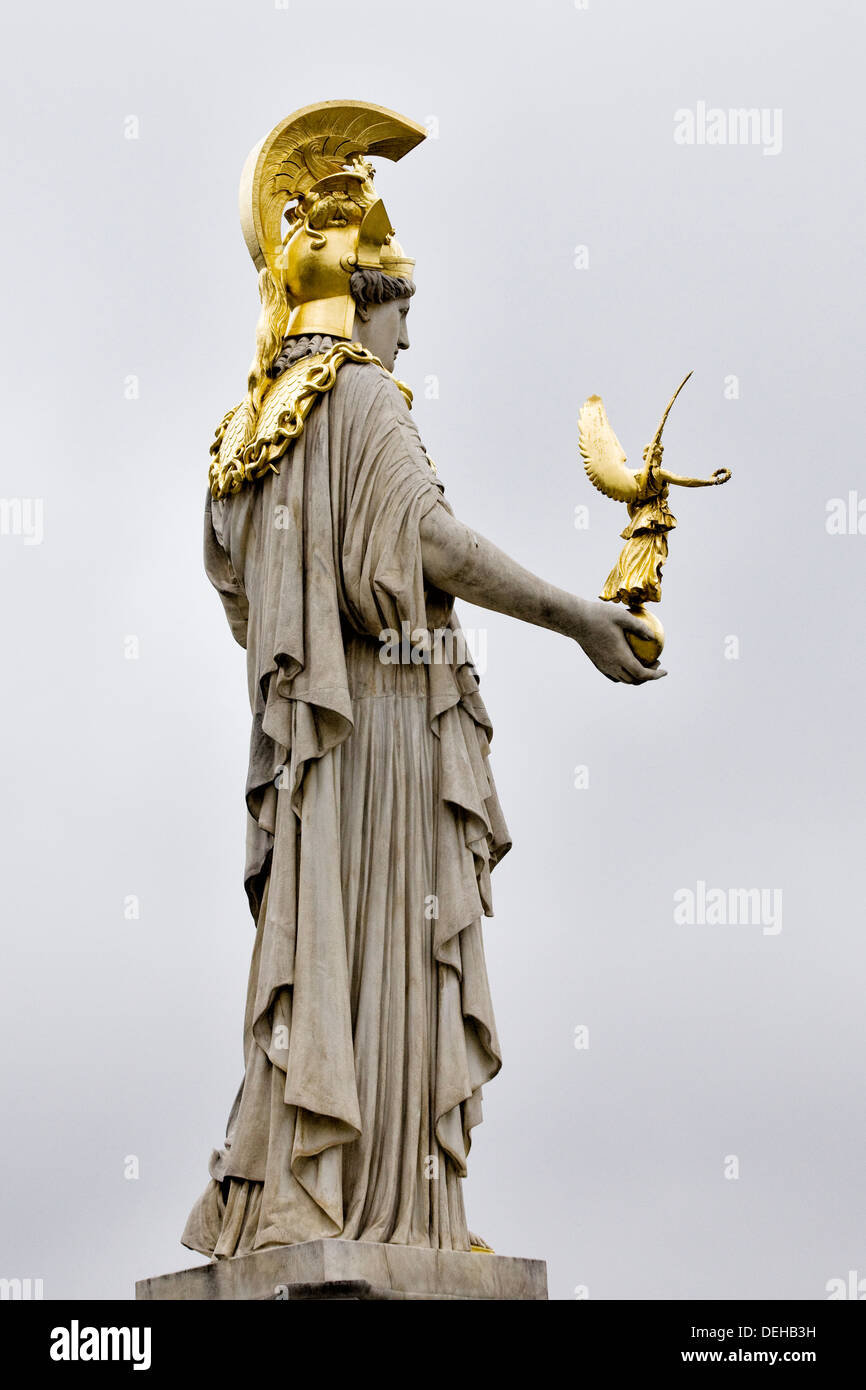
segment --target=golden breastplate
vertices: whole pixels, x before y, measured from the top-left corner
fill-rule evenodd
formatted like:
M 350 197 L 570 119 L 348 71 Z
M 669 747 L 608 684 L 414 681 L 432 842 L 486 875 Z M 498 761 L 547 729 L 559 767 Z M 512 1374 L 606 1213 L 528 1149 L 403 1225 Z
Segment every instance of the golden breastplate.
M 277 472 L 276 462 L 302 433 L 306 419 L 315 403 L 334 386 L 340 366 L 349 361 L 375 364 L 386 371 L 379 359 L 358 343 L 338 342 L 325 352 L 304 357 L 283 371 L 269 389 L 255 418 L 252 418 L 248 399 L 226 415 L 218 428 L 210 450 L 212 458 L 209 473 L 210 491 L 215 498 L 228 497 L 271 471 Z M 411 408 L 412 392 L 398 380 L 397 385 Z

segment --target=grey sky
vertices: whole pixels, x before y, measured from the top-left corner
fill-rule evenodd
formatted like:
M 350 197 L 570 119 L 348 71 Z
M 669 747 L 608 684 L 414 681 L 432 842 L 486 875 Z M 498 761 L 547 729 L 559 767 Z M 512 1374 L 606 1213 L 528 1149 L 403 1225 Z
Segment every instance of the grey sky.
M 485 700 L 494 722 L 493 767 L 515 847 L 495 873 L 486 944 L 505 1068 L 487 1089 L 466 1191 L 468 1221 L 501 1253 L 547 1258 L 552 1296 L 821 1298 L 828 1280 L 866 1269 L 863 1067 L 863 534 L 827 534 L 828 502 L 866 499 L 860 416 L 863 349 L 863 8 L 855 3 L 733 0 L 724 5 L 548 0 L 527 4 L 241 3 L 84 3 L 7 13 L 6 160 L 3 498 L 43 500 L 43 543 L 26 545 L 10 506 L 0 544 L 4 581 L 2 1108 L 5 1117 L 0 1276 L 44 1278 L 45 1297 L 131 1297 L 134 1280 L 198 1262 L 177 1241 L 240 1079 L 242 1009 L 253 931 L 241 885 L 248 725 L 244 664 L 201 568 L 201 516 L 212 430 L 242 393 L 257 314 L 256 279 L 239 231 L 235 190 L 246 151 L 290 110 L 321 98 L 360 96 L 428 122 L 438 135 L 376 178 L 402 242 L 418 260 L 409 352 L 396 369 L 416 390 L 416 419 L 457 514 L 547 579 L 592 597 L 616 558 L 624 510 L 591 490 L 577 459 L 577 411 L 597 391 L 634 466 L 683 374 L 695 370 L 667 425 L 665 463 L 682 474 L 733 468 L 727 488 L 678 494 L 662 607 L 669 679 L 637 690 L 608 684 L 565 639 L 462 605 L 463 625 L 486 630 Z M 674 893 L 706 888 L 782 890 L 782 927 L 674 923 Z M 766 110 L 778 147 L 674 141 L 699 107 Z M 140 897 L 139 920 L 123 917 L 130 894 Z

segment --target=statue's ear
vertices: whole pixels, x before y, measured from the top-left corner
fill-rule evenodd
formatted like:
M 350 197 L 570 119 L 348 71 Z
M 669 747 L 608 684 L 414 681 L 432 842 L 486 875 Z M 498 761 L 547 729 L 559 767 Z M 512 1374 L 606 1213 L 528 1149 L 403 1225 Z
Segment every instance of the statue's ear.
M 363 322 L 366 323 L 370 321 L 370 313 L 368 308 L 355 303 L 355 316 Z

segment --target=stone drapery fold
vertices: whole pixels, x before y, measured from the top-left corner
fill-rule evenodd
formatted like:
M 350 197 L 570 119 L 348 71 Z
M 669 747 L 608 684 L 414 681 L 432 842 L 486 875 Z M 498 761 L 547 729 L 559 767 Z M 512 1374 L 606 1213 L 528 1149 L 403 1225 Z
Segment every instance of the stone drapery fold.
M 510 844 L 488 762 L 490 725 L 449 597 L 424 584 L 419 523 L 430 508 L 447 505 L 402 397 L 388 374 L 371 364 L 347 364 L 273 474 L 229 499 L 206 501 L 205 562 L 237 641 L 246 648 L 252 726 L 247 787 L 248 828 L 245 882 L 256 929 L 244 1028 L 245 1075 L 230 1117 L 225 1146 L 212 1155 L 209 1184 L 189 1216 L 182 1243 L 217 1257 L 327 1236 L 468 1249 L 461 1188 L 473 1127 L 481 1121 L 482 1086 L 500 1070 L 500 1056 L 484 958 L 480 918 L 492 913 L 489 872 Z M 426 634 L 427 660 L 387 663 L 380 660 L 383 632 Z

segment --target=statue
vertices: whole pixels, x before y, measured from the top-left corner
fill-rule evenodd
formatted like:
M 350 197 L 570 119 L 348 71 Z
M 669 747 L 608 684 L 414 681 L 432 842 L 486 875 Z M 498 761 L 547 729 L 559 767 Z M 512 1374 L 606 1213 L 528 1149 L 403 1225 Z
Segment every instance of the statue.
M 732 475 L 728 468 L 717 469 L 708 480 L 681 477 L 662 469 L 662 435 L 670 410 L 692 373 L 688 373 L 670 400 L 654 438 L 643 451 L 644 467 L 636 473 L 626 468 L 626 456 L 609 423 L 601 398 L 595 394 L 586 401 L 579 415 L 579 445 L 589 480 L 607 497 L 627 503 L 630 520 L 620 537 L 627 542 L 600 595 L 602 600 L 623 603 L 653 629 L 649 642 L 631 633 L 626 633 L 628 642 L 640 659 L 650 663 L 658 659 L 665 643 L 662 623 L 642 606 L 647 602 L 661 601 L 661 571 L 668 554 L 667 534 L 677 523 L 667 504 L 669 486 L 702 487 L 725 484 Z
M 217 1259 L 328 1237 L 457 1251 L 490 1249 L 468 1229 L 462 1190 L 473 1129 L 482 1119 L 482 1089 L 500 1070 L 501 1059 L 485 964 L 481 919 L 492 914 L 490 874 L 511 844 L 488 761 L 492 729 L 453 606 L 456 597 L 552 630 L 576 642 L 604 676 L 636 686 L 666 674 L 636 657 L 626 638 L 651 639 L 649 626 L 624 608 L 579 598 L 533 575 L 455 517 L 411 417 L 411 392 L 392 375 L 397 353 L 405 348 L 414 272 L 374 186 L 373 157 L 401 160 L 425 138 L 423 126 L 369 103 L 337 100 L 308 107 L 283 120 L 251 153 L 242 176 L 240 217 L 258 275 L 261 310 L 246 397 L 221 423 L 213 446 L 205 518 L 205 562 L 234 636 L 246 653 L 252 724 L 246 797 L 248 816 L 245 887 L 256 928 L 244 1026 L 245 1073 L 206 1187 L 187 1220 L 182 1243 Z

